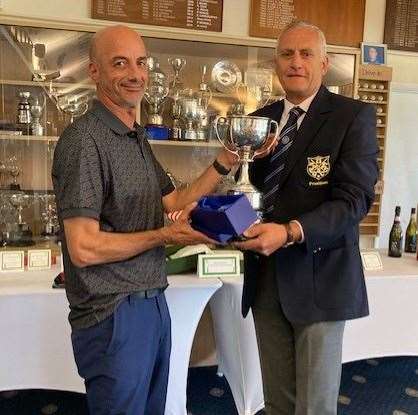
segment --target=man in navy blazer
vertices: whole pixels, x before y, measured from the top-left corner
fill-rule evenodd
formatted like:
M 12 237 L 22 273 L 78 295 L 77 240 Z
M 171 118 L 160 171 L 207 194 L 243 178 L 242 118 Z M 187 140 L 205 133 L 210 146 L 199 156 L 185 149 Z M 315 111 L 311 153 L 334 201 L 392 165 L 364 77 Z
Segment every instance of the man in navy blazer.
M 283 130 L 290 130 L 288 122 L 293 106 L 299 111 L 295 135 L 289 146 L 278 146 L 270 156 L 255 161 L 251 166 L 250 175 L 253 184 L 266 195 L 267 177 L 272 175 L 276 179 L 272 209 L 261 224 L 255 225 L 246 232 L 247 241 L 235 244 L 245 251 L 245 272 L 242 307 L 244 317 L 252 307 L 261 361 L 266 411 L 268 415 L 336 415 L 341 372 L 342 343 L 345 320 L 368 316 L 367 296 L 359 249 L 359 223 L 366 215 L 374 200 L 374 186 L 378 177 L 375 109 L 371 105 L 329 92 L 321 83 L 328 68 L 325 37 L 320 29 L 306 22 L 293 22 L 280 34 L 277 46 L 276 71 L 287 98 L 256 111 L 253 115 L 269 117 L 279 122 L 280 138 L 289 141 L 289 137 L 283 136 Z M 286 159 L 277 178 L 271 173 L 274 154 L 281 148 Z

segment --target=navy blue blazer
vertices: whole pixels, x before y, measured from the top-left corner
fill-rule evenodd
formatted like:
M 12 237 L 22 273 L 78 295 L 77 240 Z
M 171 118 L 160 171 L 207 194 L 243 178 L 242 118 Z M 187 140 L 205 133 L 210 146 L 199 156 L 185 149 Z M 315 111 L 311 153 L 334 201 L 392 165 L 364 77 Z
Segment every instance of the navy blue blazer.
M 359 248 L 359 223 L 366 215 L 374 199 L 374 186 L 378 177 L 375 106 L 331 93 L 323 85 L 318 92 L 302 122 L 289 153 L 285 169 L 282 173 L 273 215 L 275 223 L 284 223 L 296 218 L 303 227 L 305 239 L 303 243 L 279 249 L 274 253 L 279 296 L 284 313 L 290 322 L 306 324 L 313 322 L 351 319 L 369 315 L 368 302 Z M 244 317 L 253 303 L 262 257 L 248 251 L 245 255 L 244 287 L 242 302 L 242 310 Z M 250 168 L 250 177 L 253 184 L 261 190 L 265 174 L 268 170 L 269 157 L 254 161 Z M 253 115 L 267 116 L 279 122 L 284 108 L 282 100 L 256 111 Z

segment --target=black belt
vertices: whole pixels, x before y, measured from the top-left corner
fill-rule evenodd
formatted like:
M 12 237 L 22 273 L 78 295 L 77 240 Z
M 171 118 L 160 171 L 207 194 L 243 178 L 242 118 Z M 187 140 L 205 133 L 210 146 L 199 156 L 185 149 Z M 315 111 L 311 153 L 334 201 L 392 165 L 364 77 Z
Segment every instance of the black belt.
M 142 299 L 146 298 L 146 299 L 155 297 L 159 295 L 164 292 L 164 288 L 156 288 L 154 289 L 150 289 L 141 291 L 137 291 L 131 295 Z

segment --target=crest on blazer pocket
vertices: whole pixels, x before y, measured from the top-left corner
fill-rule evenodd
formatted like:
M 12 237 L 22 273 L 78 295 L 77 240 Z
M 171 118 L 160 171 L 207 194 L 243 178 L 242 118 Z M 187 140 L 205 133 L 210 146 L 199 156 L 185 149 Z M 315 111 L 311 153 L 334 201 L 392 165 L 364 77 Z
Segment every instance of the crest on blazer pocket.
M 319 186 L 328 184 L 328 180 L 323 180 L 330 172 L 330 155 L 326 156 L 307 157 L 307 168 L 306 170 L 309 176 L 317 181 L 310 181 L 308 186 Z

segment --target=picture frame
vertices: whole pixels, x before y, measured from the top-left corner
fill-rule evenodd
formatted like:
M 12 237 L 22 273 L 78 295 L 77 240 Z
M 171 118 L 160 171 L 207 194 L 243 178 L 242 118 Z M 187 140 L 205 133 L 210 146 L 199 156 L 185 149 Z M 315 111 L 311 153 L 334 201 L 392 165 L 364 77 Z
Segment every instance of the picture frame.
M 382 65 L 386 65 L 387 44 L 384 44 L 361 42 L 361 63 L 363 64 Z

